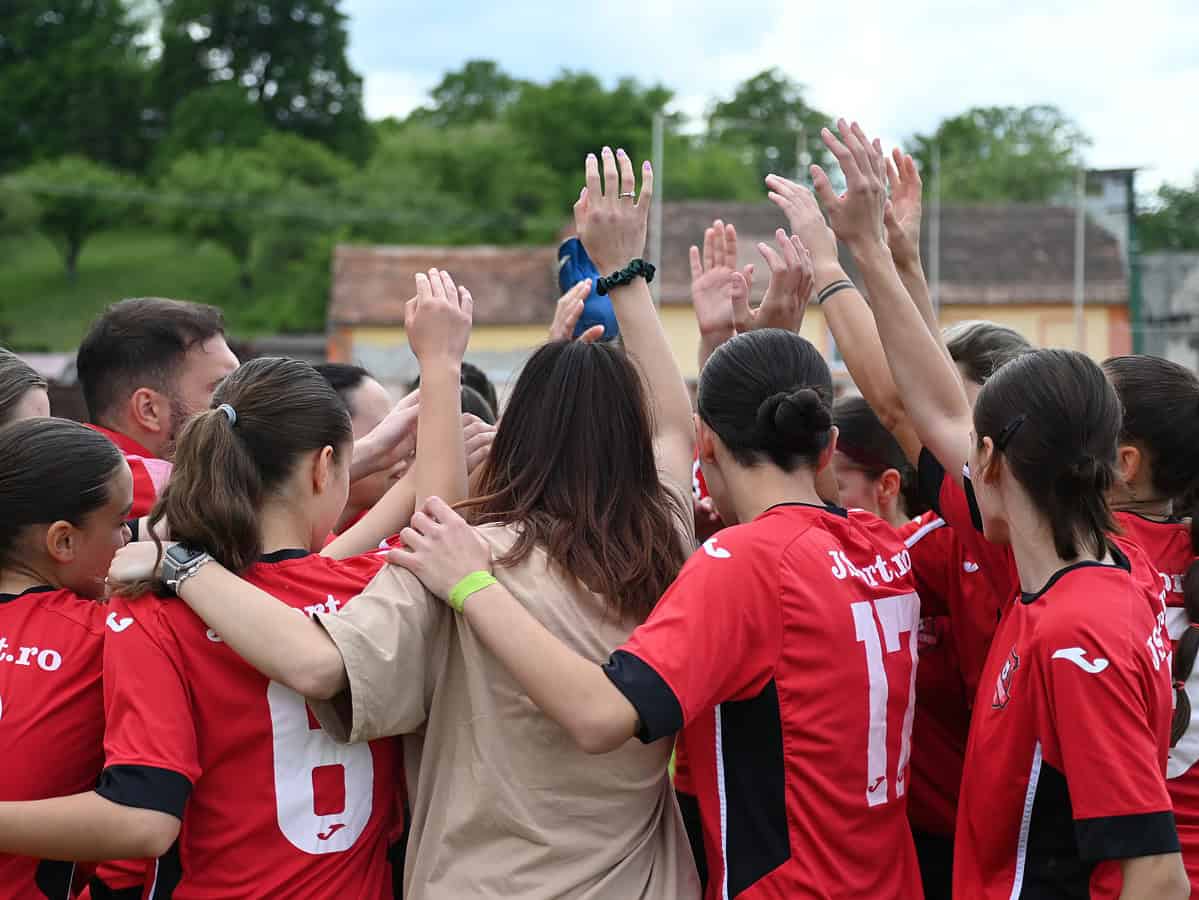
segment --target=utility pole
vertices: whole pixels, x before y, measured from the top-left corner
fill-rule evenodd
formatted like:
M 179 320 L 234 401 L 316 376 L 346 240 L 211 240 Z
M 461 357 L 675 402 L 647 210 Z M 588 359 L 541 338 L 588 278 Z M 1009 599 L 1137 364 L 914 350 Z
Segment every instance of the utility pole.
M 652 162 L 654 177 L 654 190 L 650 212 L 651 260 L 654 265 L 660 268 L 662 263 L 662 212 L 664 200 L 664 114 L 659 111 L 654 114 L 652 129 Z M 660 305 L 660 292 L 662 279 L 658 278 L 651 283 L 651 293 L 655 306 Z

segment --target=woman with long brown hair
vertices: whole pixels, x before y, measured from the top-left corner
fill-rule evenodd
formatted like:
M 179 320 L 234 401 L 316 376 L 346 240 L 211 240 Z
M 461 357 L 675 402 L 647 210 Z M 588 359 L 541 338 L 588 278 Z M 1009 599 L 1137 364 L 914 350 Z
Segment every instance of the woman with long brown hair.
M 312 706 L 330 734 L 356 742 L 390 734 L 422 735 L 405 739 L 413 820 L 404 889 L 408 898 L 697 898 L 700 888 L 667 773 L 671 741 L 628 745 L 598 760 L 582 752 L 567 733 L 534 705 L 516 681 L 455 614 L 404 571 L 388 567 L 339 616 L 282 614 L 251 587 L 210 563 L 180 589 L 181 597 L 250 664 L 316 701 Z M 604 149 L 608 191 L 589 186 L 575 209 L 581 238 L 601 271 L 622 273 L 609 290 L 623 335 L 623 351 L 607 343 L 551 342 L 535 352 L 515 384 L 492 449 L 465 510 L 489 543 L 497 577 L 528 612 L 575 652 L 602 662 L 649 613 L 685 561 L 692 537 L 687 495 L 695 437 L 690 400 L 654 308 L 641 263 L 653 180 L 646 163 L 640 199 L 628 155 Z M 415 474 L 418 496 L 445 492 L 426 477 L 432 459 L 461 463 L 452 500 L 466 495 L 465 463 L 457 401 L 464 343 L 447 334 L 442 344 L 419 349 L 422 400 Z M 117 562 L 145 565 L 138 551 Z M 587 166 L 598 186 L 598 160 L 592 156 Z

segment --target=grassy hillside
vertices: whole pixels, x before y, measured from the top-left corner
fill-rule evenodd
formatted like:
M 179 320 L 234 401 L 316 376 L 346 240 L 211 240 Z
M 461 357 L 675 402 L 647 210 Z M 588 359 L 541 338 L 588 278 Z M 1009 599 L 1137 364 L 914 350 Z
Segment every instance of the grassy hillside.
M 86 244 L 80 259 L 77 282 L 69 283 L 56 248 L 39 235 L 0 240 L 0 344 L 19 350 L 74 350 L 92 318 L 110 302 L 130 296 L 161 296 L 212 303 L 224 308 L 232 333 L 241 336 L 279 330 L 295 330 L 289 325 L 299 321 L 299 327 L 312 327 L 311 313 L 305 322 L 297 318 L 285 294 L 287 274 L 260 274 L 254 288 L 247 292 L 238 285 L 235 263 L 223 249 L 208 243 L 195 244 L 165 232 L 150 228 L 98 234 Z

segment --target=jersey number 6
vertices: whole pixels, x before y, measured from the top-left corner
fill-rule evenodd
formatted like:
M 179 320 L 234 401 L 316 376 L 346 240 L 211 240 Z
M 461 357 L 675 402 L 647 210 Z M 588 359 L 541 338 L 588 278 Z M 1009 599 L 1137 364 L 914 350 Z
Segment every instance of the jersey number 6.
M 864 647 L 869 685 L 869 722 L 867 742 L 867 766 L 866 799 L 870 807 L 886 804 L 890 798 L 888 779 L 888 720 L 891 688 L 883 655 L 902 651 L 900 636 L 908 634 L 908 650 L 911 656 L 910 680 L 894 687 L 906 695 L 906 705 L 901 727 L 900 752 L 896 767 L 895 799 L 903 796 L 910 752 L 915 696 L 920 601 L 917 594 L 912 593 L 852 603 L 851 607 L 855 624 L 856 638 Z
M 368 744 L 338 744 L 321 729 L 311 727 L 305 702 L 299 694 L 272 681 L 268 687 L 267 696 L 272 720 L 274 775 L 278 825 L 283 835 L 299 850 L 312 854 L 323 854 L 348 850 L 367 827 L 372 812 L 374 781 L 373 758 Z M 334 781 L 339 773 L 343 790 L 337 803 L 337 791 L 333 789 L 334 803 L 323 797 L 325 809 L 317 810 L 317 781 L 320 775 L 331 775 Z

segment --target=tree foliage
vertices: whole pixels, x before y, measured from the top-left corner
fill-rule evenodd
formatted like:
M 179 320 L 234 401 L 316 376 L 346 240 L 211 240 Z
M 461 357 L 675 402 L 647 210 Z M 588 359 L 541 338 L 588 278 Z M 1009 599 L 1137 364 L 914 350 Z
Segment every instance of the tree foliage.
M 73 281 L 77 278 L 79 258 L 86 241 L 99 230 L 117 224 L 133 205 L 135 185 L 128 177 L 104 165 L 76 156 L 66 156 L 56 160 L 33 164 L 7 180 L 5 190 L 22 192 L 32 201 L 31 216 L 33 225 L 55 244 L 62 256 L 68 279 Z
M 112 166 L 135 169 L 145 164 L 155 118 L 148 104 L 148 59 L 140 40 L 141 23 L 134 19 L 120 0 L 48 0 L 25 2 L 0 2 L 0 171 L 10 171 L 32 161 L 78 154 Z
M 361 79 L 350 67 L 346 57 L 347 37 L 345 18 L 336 0 L 162 0 L 162 58 L 157 70 L 157 94 L 165 109 L 173 112 L 180 99 L 211 84 L 230 83 L 241 87 L 249 99 L 260 108 L 269 127 L 294 133 L 322 143 L 351 159 L 364 160 L 369 154 L 370 131 L 364 119 Z
M 1159 250 L 1192 251 L 1199 250 L 1199 173 L 1190 187 L 1163 185 L 1156 193 L 1155 201 L 1148 210 L 1138 215 L 1139 242 L 1142 250 L 1151 251 Z
M 825 163 L 828 154 L 820 136 L 821 129 L 831 123 L 827 115 L 809 106 L 803 98 L 803 86 L 788 78 L 777 69 L 769 69 L 754 76 L 737 86 L 731 99 L 714 103 L 708 119 L 708 138 L 728 148 L 744 148 L 758 175 L 763 178 L 772 172 L 793 177 L 800 169 L 805 179 L 807 163 Z
M 482 122 L 495 122 L 519 96 L 525 84 L 501 70 L 496 62 L 489 60 L 469 60 L 461 69 L 448 72 L 430 92 L 430 104 L 414 110 L 408 121 L 438 127 L 472 125 Z
M 1025 107 L 976 107 L 942 122 L 932 135 L 915 135 L 912 152 L 929 184 L 936 147 L 939 151 L 941 195 L 947 202 L 982 203 L 1008 202 L 1047 203 L 1071 190 L 1080 162 L 1080 152 L 1090 141 L 1078 126 L 1055 106 L 1041 105 Z

